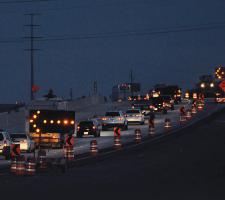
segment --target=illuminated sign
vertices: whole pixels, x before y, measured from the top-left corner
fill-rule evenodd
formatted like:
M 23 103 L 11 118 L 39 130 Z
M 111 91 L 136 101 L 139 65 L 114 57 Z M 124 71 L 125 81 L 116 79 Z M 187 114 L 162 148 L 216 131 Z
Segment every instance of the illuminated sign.
M 75 126 L 75 112 L 73 111 L 68 111 L 48 110 L 41 110 L 39 114 L 37 116 L 37 110 L 30 110 L 29 117 L 30 115 L 30 132 L 52 133 L 67 133 L 74 132 Z M 33 116 L 36 115 L 36 117 Z

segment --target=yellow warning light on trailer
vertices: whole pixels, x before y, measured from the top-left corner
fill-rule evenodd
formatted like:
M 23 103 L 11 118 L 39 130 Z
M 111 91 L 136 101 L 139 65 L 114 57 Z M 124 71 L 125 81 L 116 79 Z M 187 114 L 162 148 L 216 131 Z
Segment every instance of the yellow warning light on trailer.
M 37 117 L 37 115 L 34 114 L 33 117 L 35 120 Z

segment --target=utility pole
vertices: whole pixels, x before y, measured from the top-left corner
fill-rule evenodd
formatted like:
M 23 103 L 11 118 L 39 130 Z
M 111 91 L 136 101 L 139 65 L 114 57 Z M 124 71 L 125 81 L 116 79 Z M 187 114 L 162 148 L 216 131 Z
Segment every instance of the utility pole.
M 30 43 L 30 48 L 24 50 L 31 52 L 30 53 L 30 100 L 34 100 L 34 68 L 34 53 L 41 49 L 38 49 L 34 48 L 34 43 L 35 39 L 39 39 L 42 37 L 39 37 L 35 36 L 34 32 L 34 28 L 37 27 L 41 26 L 39 25 L 34 23 L 34 17 L 41 14 L 35 13 L 31 13 L 29 14 L 25 14 L 25 15 L 30 17 L 30 24 L 25 25 L 25 26 L 30 28 L 30 33 L 28 37 L 25 37 L 25 39 L 29 39 Z

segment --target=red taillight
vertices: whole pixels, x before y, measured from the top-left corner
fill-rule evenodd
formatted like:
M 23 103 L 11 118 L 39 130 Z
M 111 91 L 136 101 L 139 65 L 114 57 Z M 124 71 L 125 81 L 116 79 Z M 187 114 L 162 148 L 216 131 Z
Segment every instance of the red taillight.
M 80 130 L 80 126 L 77 126 L 77 130 Z
M 93 126 L 93 129 L 96 129 L 96 126 Z

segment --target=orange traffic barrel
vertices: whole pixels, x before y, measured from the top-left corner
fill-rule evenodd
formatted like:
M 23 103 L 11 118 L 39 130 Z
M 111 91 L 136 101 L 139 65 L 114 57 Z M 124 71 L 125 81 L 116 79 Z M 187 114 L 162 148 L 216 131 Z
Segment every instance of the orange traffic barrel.
M 200 103 L 198 105 L 198 110 L 203 110 L 203 105 L 204 104 Z
M 155 124 L 154 120 L 149 120 L 149 134 L 154 134 L 155 132 Z
M 192 114 L 196 114 L 197 112 L 196 107 L 194 106 L 192 106 L 191 112 Z
M 136 129 L 135 132 L 135 139 L 136 143 L 140 143 L 142 138 L 141 131 L 140 129 Z
M 186 113 L 186 117 L 187 119 L 191 119 L 192 116 L 191 111 L 189 108 Z
M 11 173 L 16 174 L 17 164 L 17 157 L 12 157 L 11 160 L 11 168 L 10 169 Z
M 64 157 L 69 161 L 75 160 L 74 159 L 74 150 L 73 146 L 65 146 L 64 151 Z
M 97 140 L 91 140 L 90 143 L 90 151 L 91 155 L 97 155 L 98 151 L 98 147 Z
M 31 158 L 27 158 L 26 167 L 26 175 L 32 176 L 35 175 L 36 171 L 36 162 L 35 158 L 29 157 Z
M 155 134 L 155 128 L 151 127 L 149 129 L 149 134 L 151 135 Z
M 181 124 L 185 123 L 187 119 L 186 116 L 186 115 L 181 114 L 180 117 L 180 124 Z
M 120 136 L 114 136 L 114 146 L 116 149 L 120 149 L 122 146 L 121 140 Z
M 38 153 L 38 163 L 37 163 L 40 170 L 46 170 L 47 168 L 47 162 L 46 151 L 44 150 L 39 150 Z
M 23 156 L 18 156 L 17 160 L 16 169 L 16 175 L 22 176 L 25 175 L 25 157 Z
M 167 129 L 171 128 L 172 127 L 171 122 L 172 121 L 168 118 L 165 119 L 165 125 L 163 126 Z

